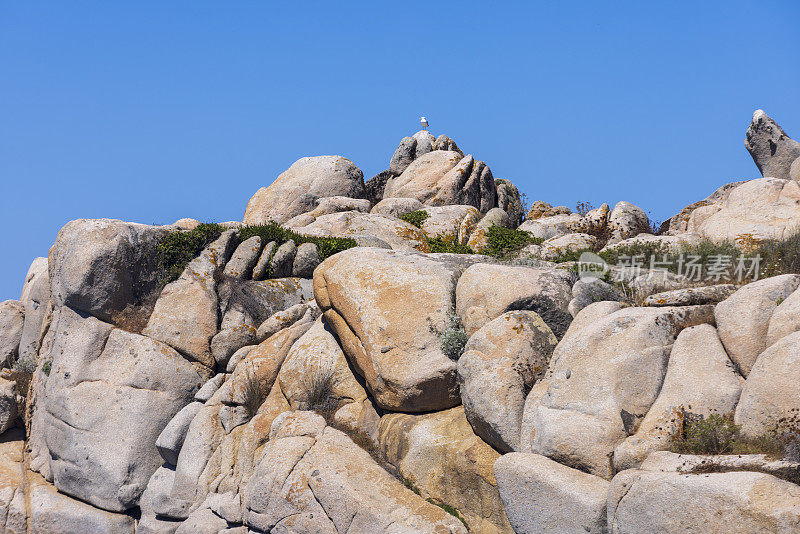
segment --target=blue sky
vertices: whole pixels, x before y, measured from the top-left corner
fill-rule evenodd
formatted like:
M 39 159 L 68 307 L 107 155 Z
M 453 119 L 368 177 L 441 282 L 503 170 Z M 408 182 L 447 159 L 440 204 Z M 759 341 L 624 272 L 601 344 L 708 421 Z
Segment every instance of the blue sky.
M 532 199 L 575 207 L 576 202 L 634 202 L 660 221 L 727 182 L 760 176 L 742 142 L 753 110 L 763 108 L 796 139 L 800 139 L 800 3 L 795 1 L 613 2 L 464 2 L 453 4 L 406 2 L 17 2 L 0 0 L 0 177 L 0 300 L 19 297 L 27 266 L 35 256 L 46 255 L 61 225 L 74 218 L 110 217 L 146 223 L 170 223 L 183 216 L 209 221 L 241 220 L 248 198 L 302 155 L 340 154 L 359 164 L 367 178 L 386 168 L 399 139 L 418 130 L 418 116 L 427 115 L 434 133 L 447 133 L 466 151 L 487 162 L 496 178 L 510 178 Z

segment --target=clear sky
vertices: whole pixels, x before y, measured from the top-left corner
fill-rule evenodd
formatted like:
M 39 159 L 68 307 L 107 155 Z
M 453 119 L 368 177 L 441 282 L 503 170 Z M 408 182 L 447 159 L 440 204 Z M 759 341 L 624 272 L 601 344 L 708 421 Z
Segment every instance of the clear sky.
M 248 198 L 302 155 L 340 154 L 354 160 L 368 178 L 384 169 L 401 138 L 418 130 L 418 116 L 428 116 L 433 134 L 447 133 L 466 151 L 487 162 L 496 178 L 511 178 L 530 199 L 574 207 L 577 202 L 633 202 L 661 221 L 725 183 L 760 176 L 742 142 L 753 111 L 763 107 L 793 138 L 800 138 L 800 1 L 553 2 L 216 2 L 0 1 L 0 300 L 19 297 L 25 272 L 33 257 L 46 255 L 60 227 L 70 219 L 108 217 L 147 223 L 170 223 L 183 216 L 208 221 L 241 220 Z

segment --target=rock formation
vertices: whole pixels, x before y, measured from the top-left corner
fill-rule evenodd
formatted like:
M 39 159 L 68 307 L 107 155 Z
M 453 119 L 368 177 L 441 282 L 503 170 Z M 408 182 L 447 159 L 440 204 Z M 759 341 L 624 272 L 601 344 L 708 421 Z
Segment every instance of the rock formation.
M 619 282 L 623 267 L 609 265 L 598 276 L 586 276 L 575 260 L 585 252 L 612 258 L 647 249 L 666 256 L 714 238 L 743 253 L 765 241 L 792 237 L 799 227 L 798 145 L 760 110 L 748 130 L 747 146 L 764 177 L 727 185 L 672 217 L 656 236 L 643 209 L 626 202 L 572 210 L 537 200 L 526 213 L 523 197 L 510 180 L 494 179 L 487 164 L 463 153 L 451 138 L 422 131 L 401 141 L 386 170 L 367 182 L 355 164 L 337 155 L 302 158 L 251 198 L 242 223 L 207 225 L 185 218 L 170 226 L 150 226 L 107 219 L 71 221 L 60 230 L 48 257 L 33 260 L 19 299 L 0 303 L 0 532 L 17 533 L 411 533 L 796 532 L 800 529 L 800 273 L 791 267 L 751 282 L 697 282 L 680 273 L 649 270 Z

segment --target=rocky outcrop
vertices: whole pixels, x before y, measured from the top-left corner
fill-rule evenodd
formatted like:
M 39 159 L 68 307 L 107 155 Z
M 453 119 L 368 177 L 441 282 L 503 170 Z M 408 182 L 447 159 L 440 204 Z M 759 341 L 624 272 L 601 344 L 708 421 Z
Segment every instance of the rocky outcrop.
M 12 365 L 18 358 L 19 348 L 23 333 L 25 318 L 25 309 L 20 301 L 8 301 L 0 302 L 0 366 L 5 367 Z
M 606 532 L 606 498 L 609 482 L 599 477 L 565 466 L 538 454 L 513 453 L 502 456 L 495 462 L 494 469 L 502 499 L 515 532 L 546 534 L 556 532 L 586 532 L 598 534 Z
M 257 191 L 248 203 L 243 220 L 247 224 L 259 224 L 269 222 L 283 223 L 296 216 L 314 210 L 317 206 L 318 198 L 341 196 L 353 198 L 364 198 L 364 189 L 363 172 L 349 160 L 340 156 L 317 156 L 301 158 L 276 178 L 272 184 Z
M 466 269 L 459 280 L 456 290 L 456 311 L 461 319 L 468 335 L 472 334 L 490 321 L 511 310 L 531 310 L 540 315 L 545 322 L 557 336 L 563 335 L 572 317 L 568 314 L 569 294 L 572 284 L 572 277 L 570 273 L 525 267 L 478 263 Z M 497 284 L 497 280 L 503 280 L 503 284 Z
M 500 456 L 495 450 L 474 434 L 461 406 L 430 414 L 417 415 L 403 414 L 388 414 L 381 418 L 379 429 L 380 450 L 408 484 L 420 492 L 421 497 L 454 507 L 466 520 L 472 532 L 496 534 L 513 532 L 498 492 L 497 483 L 492 467 Z
M 417 227 L 393 217 L 374 213 L 366 214 L 359 212 L 343 212 L 319 217 L 312 224 L 294 229 L 304 234 L 314 236 L 332 236 L 358 239 L 363 238 L 372 239 L 398 250 L 414 250 L 427 251 L 428 247 L 424 233 Z
M 421 255 L 371 248 L 355 248 L 326 259 L 314 273 L 314 290 L 316 301 L 339 338 L 356 371 L 365 379 L 367 387 L 381 408 L 414 412 L 449 408 L 460 402 L 456 382 L 456 364 L 442 353 L 439 335 L 446 329 L 459 272 L 454 268 Z
M 485 441 L 503 453 L 519 449 L 520 430 L 526 394 L 537 380 L 543 376 L 557 341 L 551 330 L 536 313 L 528 311 L 513 311 L 504 314 L 485 325 L 471 336 L 458 363 L 458 369 L 461 397 L 467 417 L 476 433 Z
M 778 124 L 763 111 L 759 109 L 754 112 L 752 120 L 747 130 L 745 142 L 745 146 L 752 157 L 763 177 L 769 177 L 790 180 L 790 169 L 800 156 L 800 144 L 789 137 Z
M 43 328 L 47 328 L 46 318 L 52 311 L 52 303 L 47 258 L 36 258 L 32 263 L 28 271 L 20 300 L 25 309 L 25 323 L 20 341 L 18 354 L 20 359 L 33 362 L 38 354 L 44 334 Z
M 274 420 L 269 438 L 253 475 L 242 493 L 243 519 L 248 526 L 262 531 L 333 532 L 371 533 L 396 530 L 450 534 L 466 532 L 466 528 L 455 518 L 416 495 L 379 467 L 370 456 L 342 433 L 325 425 L 322 417 L 306 412 L 294 412 Z
M 191 401 L 204 380 L 192 364 L 166 345 L 146 337 L 126 332 L 66 307 L 61 307 L 55 326 L 56 332 L 50 356 L 52 361 L 50 374 L 46 381 L 44 398 L 35 409 L 44 411 L 44 439 L 50 456 L 49 467 L 57 490 L 106 510 L 122 512 L 136 506 L 149 478 L 162 462 L 154 443 L 166 425 L 178 411 Z
M 49 255 L 49 274 L 52 296 L 57 306 L 68 306 L 74 309 L 91 314 L 106 322 L 113 322 L 123 311 L 132 312 L 141 307 L 157 288 L 159 281 L 155 265 L 156 249 L 159 238 L 168 232 L 167 228 L 119 221 L 110 219 L 80 219 L 68 223 L 60 230 Z
M 570 330 L 555 350 L 545 378 L 547 389 L 538 402 L 526 409 L 533 410 L 532 450 L 566 465 L 606 478 L 613 474 L 613 452 L 618 445 L 635 432 L 657 397 L 661 389 L 673 341 L 682 328 L 712 321 L 710 306 L 684 308 L 626 308 L 597 319 L 581 329 Z M 613 353 L 613 358 L 603 357 Z
M 426 154 L 414 161 L 398 176 L 387 182 L 384 192 L 384 198 L 401 197 L 415 198 L 424 204 L 435 206 L 458 204 L 475 206 L 482 214 L 497 206 L 497 195 L 496 186 L 490 170 L 484 162 L 475 160 L 472 155 L 462 156 L 459 152 L 438 150 Z

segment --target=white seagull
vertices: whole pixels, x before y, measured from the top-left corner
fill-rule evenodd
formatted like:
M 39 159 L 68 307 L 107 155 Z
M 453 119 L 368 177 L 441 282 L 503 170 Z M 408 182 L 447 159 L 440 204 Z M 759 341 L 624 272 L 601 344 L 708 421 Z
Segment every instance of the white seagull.
M 420 118 L 420 122 L 422 126 L 423 129 L 427 129 L 427 128 L 429 125 L 427 118 L 423 116 L 421 117 Z

